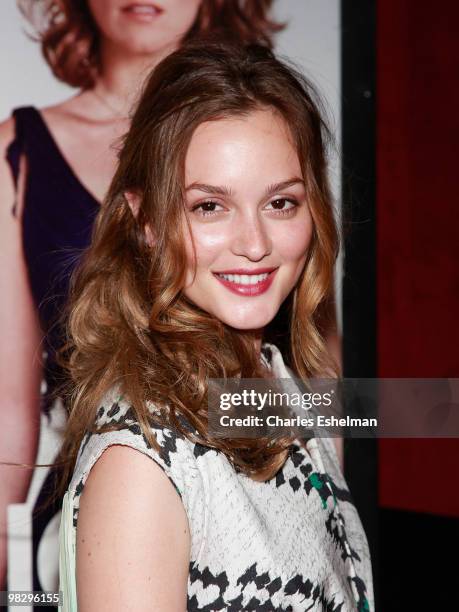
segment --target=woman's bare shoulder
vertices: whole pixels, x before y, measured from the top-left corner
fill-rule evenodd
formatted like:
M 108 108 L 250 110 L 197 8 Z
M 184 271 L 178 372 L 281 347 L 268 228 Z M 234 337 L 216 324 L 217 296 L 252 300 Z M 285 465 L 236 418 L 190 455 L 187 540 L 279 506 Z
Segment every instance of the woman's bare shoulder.
M 15 129 L 14 118 L 10 117 L 0 122 L 0 149 L 2 153 L 2 160 L 4 160 L 4 156 L 7 147 L 9 143 L 13 140 L 15 133 Z
M 7 156 L 8 148 L 15 138 L 15 126 L 13 118 L 9 118 L 0 123 L 0 216 L 2 219 L 2 236 L 4 230 L 8 235 L 12 230 L 4 226 L 13 223 L 11 212 L 15 199 L 15 186 L 13 178 L 12 169 L 8 162 Z
M 40 112 L 45 116 L 55 118 L 69 116 L 78 113 L 82 105 L 78 100 L 78 96 L 72 96 L 72 97 L 58 103 L 40 108 Z M 15 120 L 12 115 L 0 122 L 0 152 L 3 163 L 5 163 L 5 158 L 6 150 L 15 136 Z
M 77 532 L 77 565 L 78 603 L 87 611 L 104 609 L 125 610 L 127 602 L 132 609 L 145 610 L 183 611 L 186 606 L 186 593 L 190 552 L 190 533 L 186 513 L 180 498 L 164 471 L 157 464 L 142 453 L 130 447 L 116 444 L 107 448 L 94 465 L 88 477 L 80 502 Z

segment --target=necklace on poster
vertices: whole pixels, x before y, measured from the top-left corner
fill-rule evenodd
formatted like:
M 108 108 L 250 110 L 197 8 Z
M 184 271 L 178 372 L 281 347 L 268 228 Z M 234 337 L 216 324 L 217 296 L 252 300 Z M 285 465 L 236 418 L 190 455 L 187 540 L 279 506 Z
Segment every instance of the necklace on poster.
M 128 115 L 123 109 L 123 111 L 118 107 L 113 104 L 106 95 L 101 95 L 94 87 L 91 91 L 98 101 L 104 105 L 106 109 L 110 110 L 113 115 L 113 119 L 119 120 L 123 120 L 128 119 Z

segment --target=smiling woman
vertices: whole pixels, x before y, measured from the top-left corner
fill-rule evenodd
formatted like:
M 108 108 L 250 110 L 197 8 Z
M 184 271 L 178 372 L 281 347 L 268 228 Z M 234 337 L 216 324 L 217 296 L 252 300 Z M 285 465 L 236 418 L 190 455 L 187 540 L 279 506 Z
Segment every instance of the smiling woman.
M 317 309 L 331 291 L 338 242 L 326 172 L 326 130 L 312 85 L 264 47 L 208 43 L 188 45 L 162 61 L 150 76 L 125 139 L 114 179 L 96 220 L 93 239 L 72 282 L 66 353 L 72 402 L 61 457 L 72 477 L 64 498 L 60 537 L 60 586 L 64 594 L 64 610 L 144 610 L 173 611 L 288 609 L 296 612 L 315 608 L 367 612 L 373 609 L 372 574 L 367 541 L 340 467 L 331 438 L 213 438 L 207 429 L 209 378 L 280 378 L 334 375 L 333 365 L 316 324 Z M 290 302 L 288 368 L 278 347 L 267 341 L 270 326 L 285 301 Z
M 263 108 L 241 117 L 231 117 L 199 124 L 191 139 L 185 161 L 186 204 L 191 233 L 188 245 L 194 244 L 196 259 L 190 250 L 187 255 L 190 266 L 183 293 L 201 308 L 229 326 L 239 329 L 262 329 L 271 322 L 282 304 L 296 284 L 303 270 L 312 236 L 312 221 L 300 164 L 292 135 L 281 114 L 270 108 Z M 219 186 L 210 184 L 218 178 Z

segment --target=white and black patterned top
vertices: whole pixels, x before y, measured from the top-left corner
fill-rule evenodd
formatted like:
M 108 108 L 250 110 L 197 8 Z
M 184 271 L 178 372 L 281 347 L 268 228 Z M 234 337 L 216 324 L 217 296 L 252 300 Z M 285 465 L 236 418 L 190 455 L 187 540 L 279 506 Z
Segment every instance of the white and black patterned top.
M 162 467 L 180 496 L 187 514 L 191 536 L 191 550 L 187 596 L 187 611 L 288 611 L 365 612 L 374 610 L 371 563 L 367 540 L 340 467 L 332 438 L 310 438 L 306 450 L 298 443 L 292 444 L 289 457 L 275 476 L 268 481 L 258 482 L 235 470 L 223 453 L 191 442 L 175 432 L 164 428 L 154 428 L 161 450 L 152 449 L 144 437 L 128 403 L 112 392 L 97 412 L 100 423 L 123 422 L 127 427 L 120 431 L 86 435 L 82 442 L 72 480 L 64 499 L 60 535 L 60 587 L 64 592 L 64 612 L 76 612 L 75 561 L 76 528 L 80 496 L 91 468 L 107 447 L 113 444 L 128 445 L 143 452 Z M 277 378 L 291 377 L 276 346 L 264 343 L 262 353 Z

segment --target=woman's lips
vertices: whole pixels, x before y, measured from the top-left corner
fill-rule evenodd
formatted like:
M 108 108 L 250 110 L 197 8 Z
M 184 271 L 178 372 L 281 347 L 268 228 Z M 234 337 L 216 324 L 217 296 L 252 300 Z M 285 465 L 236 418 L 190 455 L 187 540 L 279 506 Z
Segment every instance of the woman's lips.
M 155 19 L 163 12 L 160 8 L 153 4 L 149 3 L 140 3 L 132 3 L 125 6 L 121 9 L 124 14 L 129 17 L 137 21 L 144 22 L 149 22 Z
M 236 274 L 235 275 L 214 273 L 214 275 L 222 285 L 234 293 L 245 296 L 256 296 L 265 293 L 271 285 L 277 272 L 278 268 L 268 273 L 244 275 Z

